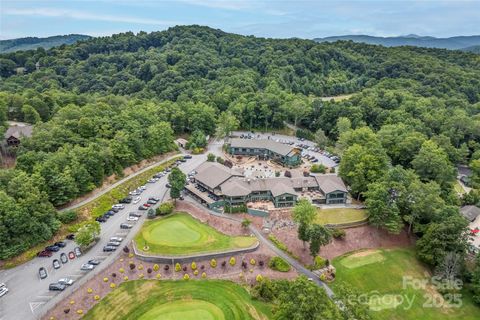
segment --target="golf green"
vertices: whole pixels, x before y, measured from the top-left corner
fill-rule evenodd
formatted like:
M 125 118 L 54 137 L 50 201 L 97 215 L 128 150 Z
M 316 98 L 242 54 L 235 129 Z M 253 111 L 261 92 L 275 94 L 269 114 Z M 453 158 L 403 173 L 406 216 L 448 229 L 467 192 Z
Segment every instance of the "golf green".
M 179 212 L 167 217 L 145 222 L 142 228 L 135 238 L 136 245 L 139 250 L 149 253 L 171 255 L 202 253 L 221 251 L 232 249 L 246 248 L 255 244 L 257 240 L 255 237 L 231 237 L 221 233 L 209 226 L 197 220 L 186 213 Z
M 143 320 L 153 320 L 157 319 L 168 320 L 241 320 L 255 319 L 266 320 L 272 317 L 270 305 L 253 299 L 244 288 L 230 281 L 216 280 L 161 281 L 155 280 L 137 280 L 122 283 L 119 287 L 111 292 L 87 313 L 83 319 L 122 320 L 128 319 Z

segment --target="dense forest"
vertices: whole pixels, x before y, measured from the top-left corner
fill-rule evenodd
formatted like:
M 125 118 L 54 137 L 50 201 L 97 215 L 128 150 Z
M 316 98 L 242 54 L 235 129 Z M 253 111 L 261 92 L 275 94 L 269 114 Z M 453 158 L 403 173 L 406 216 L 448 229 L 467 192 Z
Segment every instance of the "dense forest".
M 470 164 L 473 170 L 472 183 L 477 189 L 480 184 L 480 56 L 471 53 L 434 49 L 407 47 L 388 48 L 349 42 L 323 43 L 297 39 L 282 40 L 240 36 L 205 27 L 185 26 L 152 33 L 125 33 L 81 42 L 48 50 L 38 49 L 0 55 L 0 128 L 7 119 L 35 123 L 34 133 L 17 151 L 17 167 L 0 171 L 0 258 L 8 258 L 51 236 L 60 225 L 54 206 L 62 205 L 100 185 L 105 177 L 143 159 L 174 149 L 173 138 L 176 134 L 198 132 L 214 134 L 220 114 L 233 114 L 243 128 L 273 130 L 283 127 L 285 120 L 300 126 L 316 141 L 342 155 L 339 173 L 349 185 L 353 196 L 365 200 L 370 212 L 371 223 L 395 233 L 405 227 L 421 239 L 417 242 L 419 258 L 433 266 L 441 265 L 447 251 L 463 256 L 466 248 L 466 223 L 457 210 L 460 203 L 475 203 L 480 200 L 476 191 L 460 200 L 453 190 L 457 164 Z M 326 101 L 320 97 L 353 94 L 349 100 Z M 17 74 L 16 68 L 24 68 L 24 74 Z

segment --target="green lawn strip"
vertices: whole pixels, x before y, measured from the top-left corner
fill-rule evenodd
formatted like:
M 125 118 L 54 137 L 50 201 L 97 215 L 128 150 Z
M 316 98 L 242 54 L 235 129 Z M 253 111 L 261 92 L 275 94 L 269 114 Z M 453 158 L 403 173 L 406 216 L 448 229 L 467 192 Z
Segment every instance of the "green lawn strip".
M 288 249 L 288 247 L 282 242 L 277 238 L 276 238 L 274 234 L 269 234 L 268 238 L 277 248 L 283 251 L 293 258 L 297 260 L 300 260 L 300 258 Z
M 230 281 L 214 280 L 192 280 L 186 281 L 182 280 L 176 281 L 168 280 L 164 281 L 152 280 L 138 280 L 125 282 L 106 296 L 82 318 L 86 320 L 93 319 L 112 320 L 119 319 L 129 319 L 150 320 L 157 319 L 172 320 L 176 319 L 189 320 L 217 320 L 270 319 L 272 315 L 270 305 L 253 299 L 244 288 Z
M 364 221 L 368 218 L 368 214 L 365 209 L 345 208 L 335 208 L 331 209 L 318 209 L 317 213 L 316 222 L 320 224 L 338 224 L 359 222 Z
M 232 249 L 248 248 L 256 243 L 257 239 L 254 237 L 234 237 L 228 236 L 203 223 L 192 217 L 188 213 L 178 212 L 169 216 L 150 221 L 146 221 L 139 232 L 135 237 L 136 247 L 141 251 L 147 245 L 149 249 L 145 252 L 152 254 L 180 255 L 221 251 Z
M 56 241 L 63 240 L 67 234 L 75 232 L 84 224 L 88 221 L 103 214 L 110 209 L 112 205 L 118 202 L 118 200 L 128 195 L 128 192 L 146 183 L 147 180 L 156 173 L 160 172 L 180 158 L 182 157 L 180 156 L 168 161 L 164 162 L 138 175 L 127 180 L 123 183 L 105 194 L 86 204 L 76 209 L 79 217 L 74 223 L 63 225 L 51 240 L 38 244 L 18 256 L 5 261 L 2 268 L 8 269 L 24 263 L 36 257 L 37 252 L 41 251 L 46 246 Z
M 435 291 L 431 286 L 426 289 L 415 289 L 409 285 L 404 288 L 403 277 L 410 277 L 416 279 L 425 279 L 429 272 L 427 268 L 417 260 L 413 249 L 392 249 L 390 250 L 377 250 L 358 252 L 338 257 L 333 260 L 333 265 L 337 268 L 336 279 L 332 285 L 335 292 L 335 286 L 341 283 L 347 283 L 358 289 L 362 293 L 369 293 L 371 298 L 369 302 L 373 319 L 423 319 L 427 320 L 458 319 L 478 319 L 480 308 L 474 305 L 469 294 L 465 295 L 466 290 L 461 291 L 463 307 L 459 308 L 434 308 L 423 305 L 429 302 L 427 296 Z M 412 307 L 408 309 L 408 303 L 404 299 L 402 304 L 398 304 L 402 301 L 400 297 L 413 299 Z
M 462 195 L 466 193 L 465 189 L 462 186 L 458 180 L 454 183 L 454 189 L 458 194 Z

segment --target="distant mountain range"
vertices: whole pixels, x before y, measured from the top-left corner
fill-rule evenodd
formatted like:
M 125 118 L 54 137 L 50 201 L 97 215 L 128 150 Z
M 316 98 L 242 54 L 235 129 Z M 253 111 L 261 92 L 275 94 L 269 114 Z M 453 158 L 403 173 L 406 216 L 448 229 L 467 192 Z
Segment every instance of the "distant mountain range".
M 336 36 L 321 38 L 315 38 L 314 40 L 318 42 L 333 42 L 341 40 L 357 42 L 378 45 L 382 45 L 387 47 L 400 46 L 413 46 L 433 48 L 439 48 L 455 50 L 461 50 L 475 52 L 479 53 L 480 39 L 480 35 L 468 36 L 458 36 L 447 38 L 440 38 L 410 34 L 410 35 L 394 37 L 379 37 L 364 35 L 352 35 Z
M 68 35 L 64 35 L 54 36 L 44 38 L 30 37 L 14 39 L 6 40 L 0 40 L 0 53 L 4 53 L 13 52 L 21 50 L 28 50 L 35 49 L 41 47 L 47 49 L 64 44 L 72 44 L 76 42 L 81 40 L 85 40 L 91 38 L 91 37 L 87 35 L 73 34 Z

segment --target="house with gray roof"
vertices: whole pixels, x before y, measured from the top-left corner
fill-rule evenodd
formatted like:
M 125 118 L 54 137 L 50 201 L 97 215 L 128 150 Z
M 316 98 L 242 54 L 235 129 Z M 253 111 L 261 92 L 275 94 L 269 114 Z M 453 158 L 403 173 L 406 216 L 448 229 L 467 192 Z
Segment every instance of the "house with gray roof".
M 21 142 L 20 140 L 24 137 L 31 137 L 33 129 L 33 126 L 28 124 L 22 123 L 17 123 L 10 125 L 10 126 L 7 130 L 4 135 L 5 143 L 6 141 L 7 146 L 11 147 L 15 147 L 19 146 Z
M 476 206 L 472 205 L 466 205 L 468 206 L 463 206 L 460 210 L 461 214 L 470 222 L 473 222 L 480 214 L 480 208 Z
M 211 207 L 216 207 L 227 204 L 231 206 L 242 205 L 248 202 L 263 201 L 271 201 L 277 207 L 290 207 L 294 206 L 300 196 L 309 195 L 312 201 L 321 204 L 331 204 L 346 203 L 348 194 L 348 191 L 341 178 L 333 174 L 329 174 L 304 177 L 290 178 L 286 177 L 264 178 L 247 178 L 237 171 L 220 164 L 211 162 L 207 162 L 197 167 L 197 174 L 194 179 L 197 187 L 190 185 L 185 189 L 202 202 Z
M 260 159 L 270 159 L 283 165 L 289 167 L 298 166 L 301 162 L 301 150 L 291 145 L 281 143 L 268 139 L 242 139 L 236 138 L 230 140 L 228 147 L 228 152 L 233 155 L 254 156 L 258 157 Z

